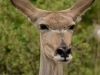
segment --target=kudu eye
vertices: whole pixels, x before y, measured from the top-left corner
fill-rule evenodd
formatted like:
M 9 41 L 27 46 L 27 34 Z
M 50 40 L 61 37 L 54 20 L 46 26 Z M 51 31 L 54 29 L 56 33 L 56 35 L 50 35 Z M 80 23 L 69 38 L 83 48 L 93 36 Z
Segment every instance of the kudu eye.
M 73 30 L 75 27 L 75 25 L 72 25 L 69 29 L 69 30 Z
M 40 29 L 43 30 L 48 30 L 48 27 L 44 24 L 40 24 Z

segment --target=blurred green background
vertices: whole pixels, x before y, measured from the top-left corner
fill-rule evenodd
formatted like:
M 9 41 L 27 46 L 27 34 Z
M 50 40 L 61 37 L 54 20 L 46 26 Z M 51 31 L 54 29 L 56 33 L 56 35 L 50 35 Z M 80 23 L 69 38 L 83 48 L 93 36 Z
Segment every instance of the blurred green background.
M 0 75 L 38 75 L 39 69 L 40 48 L 39 37 L 39 31 L 29 22 L 25 16 L 24 16 L 18 11 L 14 8 L 10 2 L 10 0 L 0 0 Z M 93 37 L 97 35 L 94 32 L 95 26 L 98 24 L 100 24 L 100 0 L 96 0 L 95 2 L 89 10 L 84 14 L 82 19 L 81 22 L 77 22 L 77 25 L 74 31 L 72 42 L 73 60 L 67 65 L 65 65 L 64 70 L 64 75 L 100 75 L 100 43 Z M 42 9 L 51 10 L 61 10 L 66 9 L 72 5 L 75 1 L 76 0 L 31 0 L 32 3 L 37 7 Z

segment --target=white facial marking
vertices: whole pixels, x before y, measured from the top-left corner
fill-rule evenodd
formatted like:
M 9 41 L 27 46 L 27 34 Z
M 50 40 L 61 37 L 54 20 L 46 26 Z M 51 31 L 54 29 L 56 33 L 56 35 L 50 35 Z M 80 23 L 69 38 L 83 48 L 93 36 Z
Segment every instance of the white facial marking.
M 65 59 L 63 58 L 58 54 L 58 55 L 54 57 L 54 60 L 60 60 L 60 61 Z
M 51 30 L 51 32 L 60 33 L 64 33 L 68 31 L 69 30 L 63 30 L 65 29 L 61 30 Z
M 51 32 L 61 33 L 60 32 L 59 30 L 51 30 Z
M 55 56 L 54 59 L 54 60 L 63 61 L 65 58 L 60 56 L 59 54 Z M 70 53 L 67 58 L 66 56 L 66 61 L 67 60 L 71 60 L 72 59 L 72 55 Z
M 68 55 L 70 56 L 65 59 L 67 60 L 71 60 L 72 59 L 72 55 L 70 54 Z

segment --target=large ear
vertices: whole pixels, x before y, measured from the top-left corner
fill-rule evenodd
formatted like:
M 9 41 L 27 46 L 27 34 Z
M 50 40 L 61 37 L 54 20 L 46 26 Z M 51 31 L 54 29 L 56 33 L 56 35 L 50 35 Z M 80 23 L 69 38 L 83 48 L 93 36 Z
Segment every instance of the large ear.
M 76 18 L 81 16 L 89 7 L 93 4 L 95 0 L 78 0 L 75 4 L 70 7 L 71 12 L 72 12 L 74 18 L 76 19 Z
M 32 3 L 27 0 L 10 0 L 14 7 L 18 9 L 19 10 L 29 18 L 30 18 L 32 22 L 34 22 L 40 17 L 44 14 L 45 14 L 49 11 L 39 9 L 35 7 Z M 41 16 L 41 14 L 42 14 L 42 15 Z
M 75 20 L 83 14 L 94 2 L 96 0 L 77 0 L 77 2 L 72 5 L 69 9 L 63 11 L 63 12 L 67 12 L 68 13 L 69 12 L 73 18 Z
M 37 8 L 31 4 L 28 0 L 10 0 L 15 8 L 16 8 L 26 15 L 29 15 L 34 13 L 35 14 L 37 10 Z

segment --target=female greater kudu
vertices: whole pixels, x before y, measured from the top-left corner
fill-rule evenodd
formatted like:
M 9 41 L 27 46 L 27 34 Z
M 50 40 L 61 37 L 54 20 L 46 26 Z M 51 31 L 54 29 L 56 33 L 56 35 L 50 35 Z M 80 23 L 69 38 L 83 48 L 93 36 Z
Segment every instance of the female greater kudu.
M 48 11 L 39 9 L 34 6 L 27 0 L 10 0 L 14 6 L 28 17 L 31 21 L 40 31 L 41 48 L 40 66 L 40 70 L 39 75 L 63 75 L 63 63 L 67 63 L 72 59 L 71 48 L 71 39 L 73 31 L 75 24 L 76 19 L 82 15 L 82 13 L 83 13 L 92 5 L 95 0 L 79 0 L 73 5 L 68 9 L 60 11 Z

